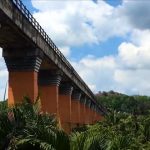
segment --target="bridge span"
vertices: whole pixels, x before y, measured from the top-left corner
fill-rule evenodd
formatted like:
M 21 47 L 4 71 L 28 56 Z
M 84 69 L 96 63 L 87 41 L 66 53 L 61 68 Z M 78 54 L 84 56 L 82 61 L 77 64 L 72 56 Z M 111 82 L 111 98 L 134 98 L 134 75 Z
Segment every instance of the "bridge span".
M 20 0 L 0 0 L 0 45 L 3 49 L 3 55 L 8 69 L 9 75 L 8 102 L 9 106 L 10 105 L 21 102 L 23 96 L 29 96 L 32 100 L 36 99 L 39 94 L 40 96 L 42 108 L 41 107 L 42 111 L 56 114 L 56 115 L 60 120 L 62 127 L 67 131 L 71 130 L 71 128 L 85 124 L 91 124 L 101 119 L 105 111 L 102 106 L 97 104 L 95 100 L 95 96 L 64 56 L 35 19 L 29 11 L 23 4 Z

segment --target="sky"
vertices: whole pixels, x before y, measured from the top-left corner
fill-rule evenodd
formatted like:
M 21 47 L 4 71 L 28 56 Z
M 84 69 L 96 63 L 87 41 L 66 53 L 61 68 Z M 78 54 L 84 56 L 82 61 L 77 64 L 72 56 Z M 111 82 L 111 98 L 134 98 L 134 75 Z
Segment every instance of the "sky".
M 108 91 L 112 90 L 130 95 L 150 95 L 150 16 L 149 18 L 150 10 L 150 1 L 146 0 L 73 0 L 23 0 L 23 2 L 50 37 L 68 59 L 75 69 L 91 89 L 95 93 L 99 91 Z M 2 50 L 0 48 L 0 99 L 3 99 L 4 92 L 8 79 L 8 74 L 6 66 L 1 54 Z

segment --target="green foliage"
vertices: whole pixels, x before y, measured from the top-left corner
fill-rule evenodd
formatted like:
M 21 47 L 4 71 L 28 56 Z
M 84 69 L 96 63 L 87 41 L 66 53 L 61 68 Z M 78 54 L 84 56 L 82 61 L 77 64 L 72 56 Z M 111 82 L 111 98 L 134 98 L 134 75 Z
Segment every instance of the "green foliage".
M 5 109 L 0 108 L 0 147 L 1 145 L 0 150 L 6 150 L 4 149 L 13 150 L 24 150 L 28 149 L 37 150 L 68 150 L 70 149 L 69 140 L 68 136 L 63 131 L 58 128 L 56 120 L 54 117 L 48 114 L 44 114 L 40 112 L 40 105 L 39 100 L 37 100 L 34 105 L 30 103 L 30 99 L 26 98 L 25 99 L 23 104 L 16 105 L 15 107 L 9 108 L 5 107 Z
M 150 97 L 142 96 L 129 96 L 118 93 L 112 91 L 108 93 L 106 93 L 106 92 L 98 94 L 97 97 L 98 102 L 106 107 L 107 107 L 109 113 L 105 116 L 104 120 L 94 125 L 88 126 L 87 127 L 85 131 L 72 133 L 71 138 L 71 149 L 74 150 L 150 150 L 150 115 L 149 111 L 150 107 Z
M 128 96 L 123 94 L 117 93 L 107 92 L 109 93 L 104 92 L 96 95 L 98 103 L 102 104 L 104 106 L 109 110 L 115 110 L 119 112 L 124 112 L 132 114 L 141 115 L 145 115 L 149 114 L 150 106 L 150 97 L 146 96 Z
M 150 98 L 145 96 L 129 96 L 121 94 L 117 94 L 112 91 L 110 92 L 97 95 L 98 102 L 104 105 L 109 110 L 107 114 L 102 121 L 95 124 L 81 127 L 74 130 L 69 136 L 62 131 L 59 127 L 57 122 L 54 116 L 40 112 L 40 100 L 38 99 L 34 104 L 30 104 L 30 99 L 25 98 L 24 103 L 16 106 L 12 108 L 7 108 L 6 102 L 0 103 L 0 150 L 25 150 L 29 149 L 36 150 L 97 150 L 150 150 L 150 115 L 149 111 L 150 107 Z
M 150 116 L 142 117 L 144 116 L 138 116 L 138 117 L 124 113 L 113 112 L 113 113 L 108 115 L 105 119 L 105 120 L 98 123 L 94 125 L 88 127 L 86 131 L 73 133 L 71 136 L 71 149 L 74 150 L 149 150 L 150 148 Z

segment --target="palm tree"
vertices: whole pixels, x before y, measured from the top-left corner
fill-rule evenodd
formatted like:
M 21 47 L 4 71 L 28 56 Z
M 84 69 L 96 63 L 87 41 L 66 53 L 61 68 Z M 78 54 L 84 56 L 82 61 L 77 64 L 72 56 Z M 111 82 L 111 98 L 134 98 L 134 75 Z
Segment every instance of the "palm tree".
M 126 114 L 128 113 L 113 112 L 113 113 L 106 116 L 105 120 L 91 126 L 88 126 L 86 131 L 72 133 L 71 138 L 71 150 L 149 150 L 150 144 L 150 116 L 145 117 L 144 115 L 143 117 L 139 116 L 136 119 L 134 115 Z
M 59 128 L 56 120 L 53 115 L 50 115 L 46 113 L 44 114 L 40 112 L 40 109 L 39 100 L 38 100 L 33 104 L 30 103 L 30 99 L 26 98 L 25 99 L 23 103 L 11 108 L 8 108 L 0 110 L 0 146 L 1 144 L 0 150 L 6 150 L 4 149 L 15 150 L 25 150 L 29 148 L 29 149 L 36 150 L 69 150 L 70 148 L 68 135 L 62 130 Z

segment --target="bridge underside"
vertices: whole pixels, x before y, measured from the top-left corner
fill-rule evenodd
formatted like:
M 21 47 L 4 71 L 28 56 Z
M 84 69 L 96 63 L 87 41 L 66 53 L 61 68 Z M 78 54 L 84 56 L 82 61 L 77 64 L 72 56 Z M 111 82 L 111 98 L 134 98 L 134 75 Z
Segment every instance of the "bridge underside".
M 70 70 L 69 72 L 63 62 L 52 48 L 45 42 L 43 38 L 39 33 L 27 19 L 16 7 L 11 0 L 4 1 L 0 1 L 0 45 L 3 49 L 3 56 L 5 60 L 9 73 L 8 103 L 10 105 L 22 102 L 23 97 L 26 96 L 30 97 L 33 102 L 39 94 L 41 100 L 42 110 L 44 112 L 52 113 L 56 115 L 65 131 L 69 133 L 72 128 L 86 124 L 92 124 L 97 121 L 102 119 L 103 112 L 101 111 L 99 107 L 96 103 L 92 94 L 88 91 L 89 89 L 83 84 L 79 82 L 74 74 Z

